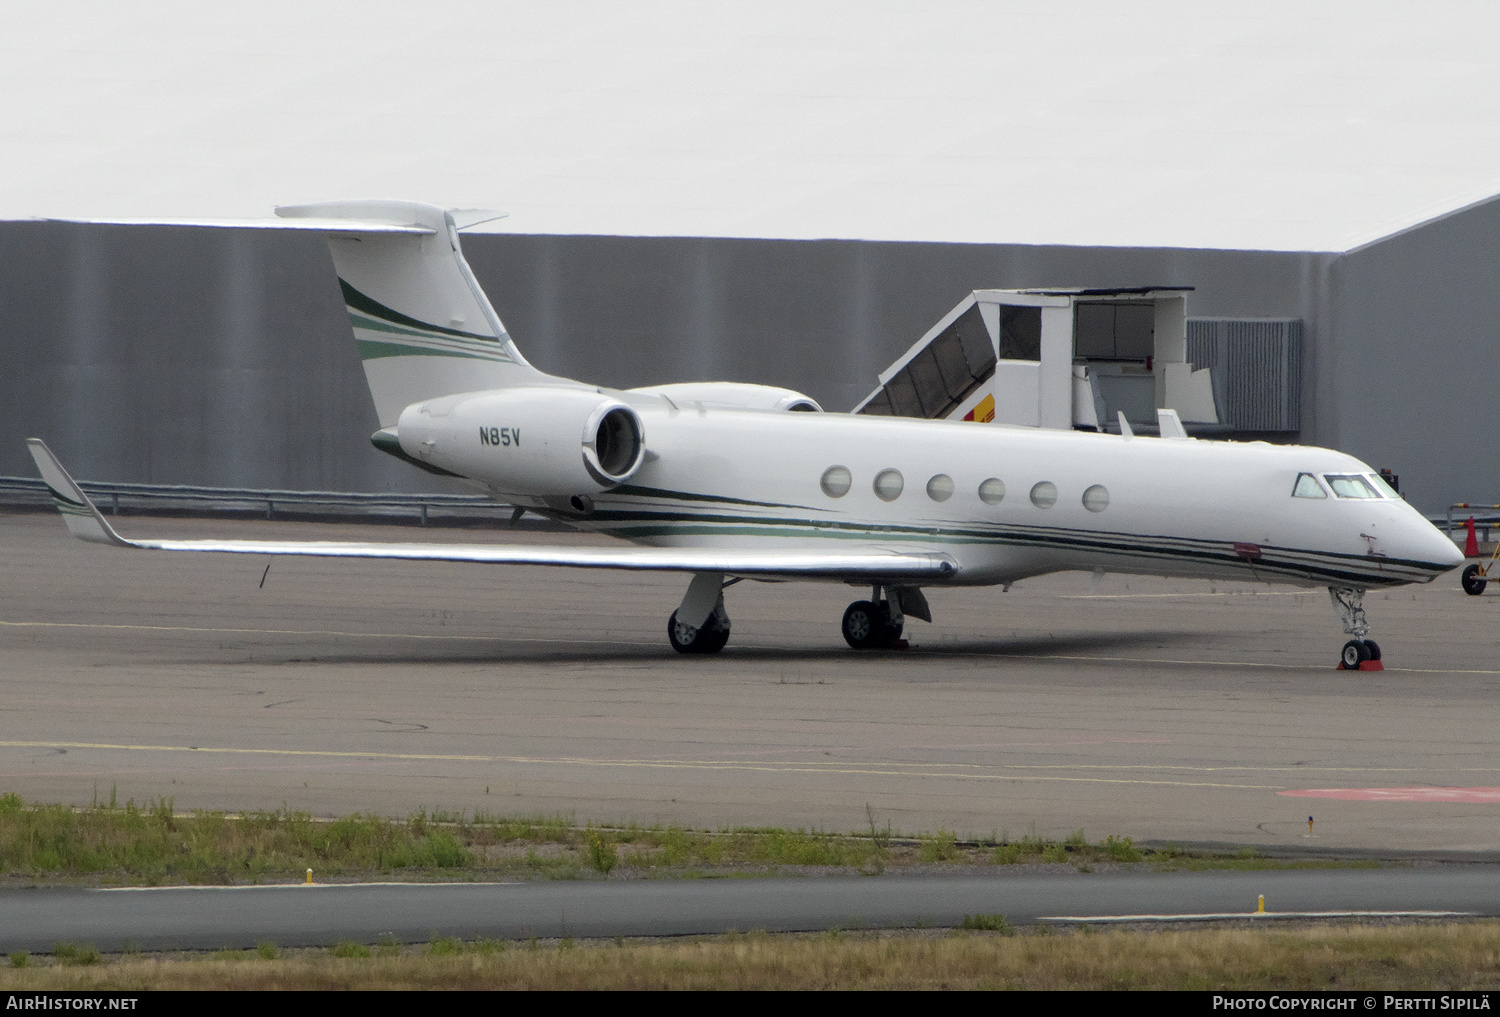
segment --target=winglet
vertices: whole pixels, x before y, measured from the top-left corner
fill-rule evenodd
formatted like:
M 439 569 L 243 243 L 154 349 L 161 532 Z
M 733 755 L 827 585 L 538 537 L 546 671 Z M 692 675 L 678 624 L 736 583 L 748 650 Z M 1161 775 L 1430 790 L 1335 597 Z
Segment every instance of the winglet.
M 27 438 L 27 444 L 42 477 L 63 517 L 68 529 L 73 536 L 86 541 L 124 547 L 135 546 L 119 536 L 62 466 L 55 456 L 40 438 Z

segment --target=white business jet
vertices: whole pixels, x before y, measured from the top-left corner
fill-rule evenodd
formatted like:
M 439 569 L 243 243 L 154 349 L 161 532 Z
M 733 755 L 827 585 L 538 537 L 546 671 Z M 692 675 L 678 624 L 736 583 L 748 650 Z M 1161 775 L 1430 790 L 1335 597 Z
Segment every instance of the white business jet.
M 932 620 L 922 587 L 996 585 L 1066 569 L 1328 587 L 1348 635 L 1339 666 L 1376 670 L 1380 656 L 1361 606 L 1365 589 L 1429 581 L 1463 561 L 1458 549 L 1358 459 L 1323 448 L 1194 440 L 1163 410 L 1161 438 L 1120 435 L 822 412 L 815 401 L 793 390 L 734 383 L 685 383 L 621 391 L 548 375 L 529 365 L 509 337 L 461 254 L 458 231 L 481 217 L 411 202 L 355 201 L 278 208 L 280 219 L 201 225 L 309 229 L 326 234 L 379 420 L 374 446 L 430 473 L 460 479 L 501 501 L 628 542 L 619 548 L 124 538 L 112 528 L 39 438 L 29 448 L 74 537 L 124 548 L 251 554 L 410 559 L 669 571 L 691 574 L 685 595 L 666 625 L 672 647 L 683 653 L 717 653 L 730 638 L 723 590 L 742 579 L 837 582 L 871 590 L 843 613 L 842 635 L 856 650 L 898 646 L 907 616 Z

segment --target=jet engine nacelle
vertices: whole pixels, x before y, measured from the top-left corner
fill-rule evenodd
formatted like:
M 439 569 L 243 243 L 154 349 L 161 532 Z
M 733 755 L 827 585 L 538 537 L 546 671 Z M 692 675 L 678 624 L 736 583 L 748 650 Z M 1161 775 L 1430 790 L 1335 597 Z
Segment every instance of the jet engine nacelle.
M 638 469 L 646 452 L 641 418 L 627 404 L 589 389 L 527 387 L 447 396 L 410 405 L 400 415 L 395 434 L 403 453 L 421 463 L 485 483 L 498 493 L 533 496 L 567 496 L 605 491 L 624 482 Z

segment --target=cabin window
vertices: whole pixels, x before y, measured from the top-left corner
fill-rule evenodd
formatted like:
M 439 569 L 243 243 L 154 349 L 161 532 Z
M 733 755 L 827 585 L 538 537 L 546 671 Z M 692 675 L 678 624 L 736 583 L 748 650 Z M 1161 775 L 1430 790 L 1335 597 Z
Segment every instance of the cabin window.
M 845 466 L 833 466 L 824 472 L 820 481 L 820 485 L 824 493 L 831 498 L 839 498 L 847 494 L 852 485 L 852 477 L 850 471 Z
M 892 502 L 900 496 L 904 487 L 904 479 L 899 471 L 894 469 L 886 469 L 877 474 L 873 486 L 875 494 L 883 501 Z
M 994 505 L 1000 503 L 1005 496 L 1006 491 L 1005 484 L 999 478 L 991 478 L 982 482 L 978 490 L 979 497 L 986 505 Z
M 951 477 L 943 474 L 936 474 L 928 482 L 926 488 L 928 496 L 933 500 L 940 503 L 948 500 L 954 492 L 955 486 Z
M 1378 499 L 1379 495 L 1365 477 L 1358 475 L 1323 475 L 1335 495 L 1341 498 L 1358 499 Z
M 1293 497 L 1323 499 L 1327 497 L 1327 493 L 1312 474 L 1300 472 L 1294 485 Z
M 1033 486 L 1030 493 L 1030 499 L 1037 508 L 1047 509 L 1055 505 L 1058 499 L 1057 487 L 1051 482 L 1042 481 Z
M 1109 493 L 1104 486 L 1096 484 L 1086 489 L 1082 498 L 1082 503 L 1087 510 L 1097 513 L 1105 511 L 1109 504 Z

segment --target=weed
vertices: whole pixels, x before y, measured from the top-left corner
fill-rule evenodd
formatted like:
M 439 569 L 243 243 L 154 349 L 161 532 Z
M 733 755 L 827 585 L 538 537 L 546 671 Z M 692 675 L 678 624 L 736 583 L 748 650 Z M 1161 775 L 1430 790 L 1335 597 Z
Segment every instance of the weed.
M 256 951 L 258 957 L 264 960 L 275 960 L 278 956 L 278 947 L 273 941 L 265 940 L 257 944 Z
M 432 956 L 453 956 L 462 952 L 463 946 L 462 942 L 455 938 L 445 937 L 432 940 L 429 944 L 426 952 Z
M 607 876 L 619 861 L 614 841 L 599 831 L 590 829 L 587 833 L 587 843 L 590 862 L 597 871 Z
M 372 953 L 368 946 L 346 940 L 338 943 L 329 951 L 332 957 L 344 959 L 363 959 L 371 957 Z
M 10 963 L 13 968 L 24 968 L 29 966 L 30 962 L 29 952 L 25 951 L 20 951 L 10 954 Z
M 1237 850 L 1235 854 L 1236 859 L 1250 860 L 1256 858 L 1260 855 L 1255 847 L 1245 846 Z
M 1142 852 L 1134 846 L 1133 840 L 1129 837 L 1117 838 L 1110 834 L 1100 846 L 1111 861 L 1126 863 L 1140 862 L 1144 856 Z
M 1009 934 L 1013 932 L 1012 926 L 1002 914 L 965 914 L 959 927 L 964 930 L 989 931 Z
M 1042 861 L 1048 863 L 1065 863 L 1067 860 L 1067 848 L 1061 844 L 1051 844 L 1044 848 L 1041 853 Z
M 62 964 L 69 965 L 84 966 L 96 964 L 100 961 L 101 957 L 97 948 L 90 944 L 79 945 L 68 942 L 60 942 L 54 946 L 54 955 Z
M 947 861 L 960 857 L 960 853 L 956 845 L 956 834 L 940 828 L 935 834 L 923 838 L 919 850 L 921 861 L 929 863 Z
M 575 944 L 574 936 L 564 936 L 558 941 L 558 950 L 570 950 L 574 948 Z
M 1021 853 L 1021 844 L 1001 844 L 995 848 L 992 854 L 992 862 L 997 865 L 1005 865 L 1016 864 L 1019 860 Z
M 1063 843 L 1070 847 L 1080 848 L 1086 846 L 1087 843 L 1083 829 L 1078 829 L 1071 834 Z

